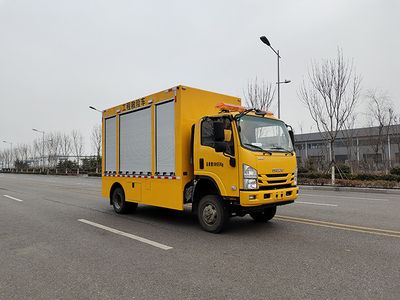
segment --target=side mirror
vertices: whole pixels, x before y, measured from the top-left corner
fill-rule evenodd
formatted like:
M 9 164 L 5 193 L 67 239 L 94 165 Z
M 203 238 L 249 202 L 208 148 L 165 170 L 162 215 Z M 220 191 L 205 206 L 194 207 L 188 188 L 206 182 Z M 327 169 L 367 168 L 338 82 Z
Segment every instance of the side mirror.
M 216 152 L 225 152 L 227 147 L 226 143 L 222 141 L 221 143 L 221 141 L 217 141 L 216 143 L 215 141 L 214 147 Z
M 214 141 L 217 142 L 223 142 L 225 138 L 224 127 L 225 127 L 223 122 L 218 121 L 214 121 L 216 122 L 213 122 L 213 127 Z
M 286 124 L 286 126 L 288 130 L 288 131 L 292 144 L 294 150 L 295 144 L 295 142 L 293 129 L 290 125 Z
M 224 130 L 224 141 L 226 142 L 230 142 L 232 139 L 232 131 L 230 130 Z

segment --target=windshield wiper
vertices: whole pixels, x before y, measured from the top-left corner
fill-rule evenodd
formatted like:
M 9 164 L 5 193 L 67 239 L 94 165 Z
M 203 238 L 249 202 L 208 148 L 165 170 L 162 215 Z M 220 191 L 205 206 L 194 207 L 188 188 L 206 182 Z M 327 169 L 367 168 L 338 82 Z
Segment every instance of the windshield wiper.
M 263 116 L 267 113 L 258 109 L 252 108 L 249 109 L 245 110 L 240 113 L 233 118 L 236 120 L 238 120 L 245 115 L 252 111 L 254 111 L 256 115 L 260 115 Z
M 261 147 L 248 143 L 244 143 L 243 145 L 248 146 L 254 147 L 254 148 L 266 153 L 270 154 L 271 156 L 272 154 L 272 152 L 264 149 Z
M 291 151 L 285 148 L 276 146 L 277 147 L 271 147 L 268 149 L 273 150 L 281 150 L 286 153 L 289 153 L 293 155 L 293 151 Z

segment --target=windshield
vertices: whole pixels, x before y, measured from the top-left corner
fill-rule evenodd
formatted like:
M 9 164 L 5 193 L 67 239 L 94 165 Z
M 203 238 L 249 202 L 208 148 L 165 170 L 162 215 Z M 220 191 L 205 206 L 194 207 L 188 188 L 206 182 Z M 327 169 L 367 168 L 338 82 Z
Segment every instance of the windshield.
M 246 115 L 237 120 L 239 134 L 243 147 L 255 151 L 264 151 L 273 152 L 277 151 L 288 152 L 293 152 L 293 147 L 286 125 L 282 121 L 259 117 Z

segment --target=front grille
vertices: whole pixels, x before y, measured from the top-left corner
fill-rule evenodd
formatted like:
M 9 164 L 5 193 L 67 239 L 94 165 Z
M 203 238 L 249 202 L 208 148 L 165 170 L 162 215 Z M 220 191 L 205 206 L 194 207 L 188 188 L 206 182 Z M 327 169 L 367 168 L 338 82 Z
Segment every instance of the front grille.
M 267 182 L 271 184 L 285 183 L 287 180 L 285 179 L 283 180 L 268 180 Z
M 260 184 L 259 189 L 260 190 L 274 190 L 287 188 L 294 187 L 290 184 L 278 184 L 280 185 L 275 185 L 261 186 Z
M 289 174 L 287 173 L 278 174 L 274 173 L 275 174 L 266 174 L 266 176 L 271 178 L 276 177 L 285 177 Z
M 272 186 L 274 187 L 289 184 L 290 186 L 294 179 L 294 174 L 292 173 L 276 173 L 272 174 L 259 174 L 258 177 L 258 182 L 260 189 L 263 187 L 268 187 Z

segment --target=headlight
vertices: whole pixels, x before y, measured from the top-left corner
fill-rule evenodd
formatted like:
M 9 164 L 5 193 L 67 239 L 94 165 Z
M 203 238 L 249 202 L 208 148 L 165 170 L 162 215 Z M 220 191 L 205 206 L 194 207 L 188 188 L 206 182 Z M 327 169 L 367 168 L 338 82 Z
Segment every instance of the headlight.
M 243 177 L 249 179 L 247 178 L 256 179 L 258 176 L 257 170 L 245 164 L 243 164 Z
M 298 173 L 298 168 L 296 167 L 294 174 L 294 183 L 293 181 L 294 185 L 298 186 L 297 185 Z
M 245 164 L 243 164 L 243 176 L 244 182 L 243 180 L 244 189 L 258 189 L 258 175 L 257 170 Z
M 244 179 L 244 189 L 249 190 L 258 189 L 258 186 L 257 179 Z

